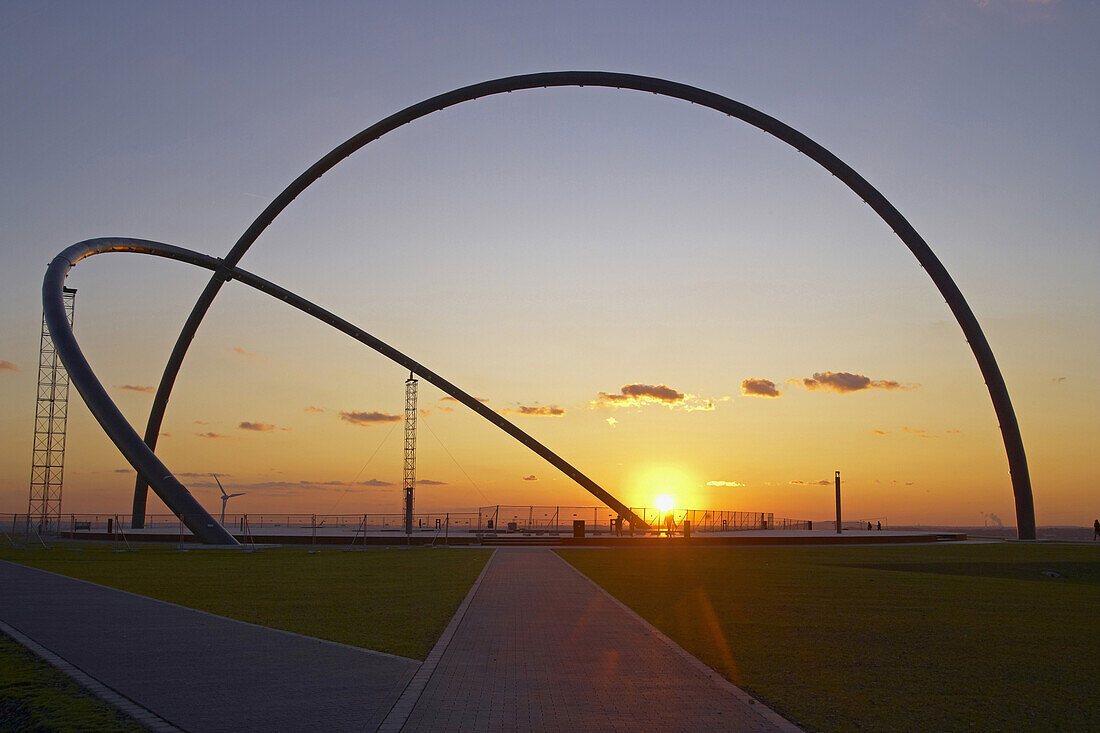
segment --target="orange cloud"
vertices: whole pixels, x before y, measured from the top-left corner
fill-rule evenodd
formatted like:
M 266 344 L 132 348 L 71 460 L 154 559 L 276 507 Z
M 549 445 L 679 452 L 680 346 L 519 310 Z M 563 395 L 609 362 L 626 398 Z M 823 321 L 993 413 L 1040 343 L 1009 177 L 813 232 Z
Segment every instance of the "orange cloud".
M 456 398 L 446 395 L 439 399 L 440 402 L 459 402 Z M 489 400 L 485 398 L 475 397 L 475 399 L 480 402 L 485 403 L 489 402 Z
M 503 409 L 503 414 L 516 414 L 528 416 L 555 417 L 560 417 L 565 415 L 565 409 L 557 406 L 545 406 L 537 405 L 531 406 L 521 405 L 514 409 L 508 408 Z
M 238 428 L 242 430 L 260 432 L 268 432 L 273 431 L 276 427 L 276 425 L 259 422 L 243 421 L 239 423 Z
M 124 385 L 116 385 L 117 388 L 122 390 L 154 394 L 157 389 L 150 385 L 136 385 L 126 384 Z
M 257 356 L 257 352 L 250 352 L 238 346 L 239 347 L 226 348 L 226 350 L 232 353 L 249 358 Z
M 747 484 L 735 481 L 717 480 L 713 480 L 706 483 L 707 486 L 722 487 L 743 487 Z
M 525 481 L 536 481 L 539 479 L 533 474 L 523 477 L 524 482 Z
M 878 429 L 872 429 L 871 432 L 872 434 L 880 436 L 885 436 L 891 434 L 887 431 L 886 431 Z
M 823 479 L 816 481 L 807 481 L 793 480 L 789 482 L 792 485 L 808 485 L 825 486 L 834 485 L 834 480 Z
M 755 396 L 771 398 L 776 398 L 781 396 L 782 392 L 778 390 L 776 384 L 771 380 L 755 378 L 744 379 L 741 385 L 742 394 L 749 396 Z
M 341 419 L 355 425 L 368 425 L 382 423 L 389 423 L 403 420 L 402 415 L 391 414 L 375 411 L 368 412 L 362 411 L 340 411 L 340 415 Z
M 227 437 L 223 435 L 213 432 L 205 432 L 203 433 L 194 433 L 198 437 L 209 438 L 214 439 Z
M 597 398 L 588 402 L 591 408 L 618 407 L 638 407 L 648 405 L 663 405 L 688 411 L 712 411 L 716 409 L 715 400 L 681 392 L 664 384 L 654 385 L 634 383 L 622 386 L 619 393 L 599 392 Z M 731 398 L 727 396 L 716 401 L 728 401 Z
M 322 413 L 326 411 L 322 408 L 311 405 L 304 408 L 302 412 L 313 413 Z
M 0 360 L 0 371 L 12 371 L 14 372 L 18 371 L 18 367 L 14 363 L 4 360 Z
M 821 389 L 833 391 L 839 393 L 848 393 L 873 389 L 880 389 L 890 391 L 915 389 L 920 386 L 916 384 L 903 385 L 895 380 L 873 380 L 863 375 L 846 372 L 819 372 L 808 378 L 788 380 L 788 383 L 800 384 L 805 388 L 812 391 Z
M 663 384 L 659 385 L 650 385 L 637 383 L 622 386 L 619 394 L 612 394 L 604 392 L 599 392 L 598 401 L 613 404 L 635 404 L 654 403 L 674 404 L 682 402 L 685 398 L 685 394 Z

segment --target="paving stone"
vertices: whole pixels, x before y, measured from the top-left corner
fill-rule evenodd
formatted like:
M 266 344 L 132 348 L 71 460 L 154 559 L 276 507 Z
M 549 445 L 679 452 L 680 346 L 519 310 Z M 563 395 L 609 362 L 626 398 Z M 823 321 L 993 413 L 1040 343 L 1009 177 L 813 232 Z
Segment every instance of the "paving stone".
M 746 694 L 698 662 L 547 549 L 497 549 L 484 573 L 482 582 L 402 729 L 406 731 L 562 730 L 767 731 L 798 729 L 760 704 L 751 704 Z

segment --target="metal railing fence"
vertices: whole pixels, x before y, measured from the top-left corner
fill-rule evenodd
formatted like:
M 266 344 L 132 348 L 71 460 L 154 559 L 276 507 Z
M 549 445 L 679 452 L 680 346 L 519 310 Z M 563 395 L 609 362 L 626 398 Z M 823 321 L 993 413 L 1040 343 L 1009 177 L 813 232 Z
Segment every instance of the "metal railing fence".
M 432 532 L 445 528 L 451 533 L 506 533 L 559 534 L 572 532 L 574 520 L 584 520 L 587 534 L 613 534 L 617 513 L 607 507 L 514 505 L 480 506 L 476 512 L 426 512 L 413 514 L 413 533 Z M 224 526 L 232 532 L 272 535 L 281 533 L 341 536 L 362 532 L 404 532 L 404 516 L 400 513 L 317 514 L 264 512 L 260 513 L 226 513 Z M 633 511 L 651 526 L 650 533 L 667 532 L 670 526 L 680 532 L 685 521 L 689 521 L 693 532 L 713 532 L 778 529 L 811 529 L 810 521 L 775 517 L 773 513 L 702 509 L 675 510 L 668 512 L 646 507 L 631 507 Z M 23 513 L 0 513 L 0 527 L 5 535 L 25 537 L 37 534 L 43 537 L 74 536 L 84 533 L 132 532 L 129 513 L 64 513 L 59 520 L 41 518 Z M 150 514 L 146 519 L 144 532 L 191 534 L 175 514 Z M 631 530 L 625 521 L 622 530 L 625 535 Z M 853 528 L 854 523 L 845 522 L 845 528 Z

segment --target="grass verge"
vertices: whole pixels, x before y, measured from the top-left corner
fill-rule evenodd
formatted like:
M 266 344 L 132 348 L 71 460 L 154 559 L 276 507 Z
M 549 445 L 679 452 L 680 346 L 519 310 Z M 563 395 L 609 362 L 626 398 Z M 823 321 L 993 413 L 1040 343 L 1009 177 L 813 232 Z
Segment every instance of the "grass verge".
M 137 552 L 115 553 L 110 546 L 67 546 L 60 542 L 52 549 L 0 550 L 0 558 L 229 617 L 266 626 L 417 659 L 424 659 L 480 572 L 492 551 L 432 548 L 385 549 L 351 552 L 329 550 L 311 553 L 304 549 L 290 548 L 251 553 L 216 550 L 195 550 L 183 553 L 167 548 L 140 547 Z
M 996 543 L 987 545 L 940 545 L 921 547 L 723 548 L 620 550 L 559 550 L 559 554 L 694 655 L 799 724 L 813 730 L 1087 730 L 1095 727 L 1095 701 L 1100 698 L 1100 625 L 1095 621 L 1100 602 L 1100 547 Z
M 0 731 L 17 731 L 106 732 L 137 733 L 147 730 L 144 726 L 89 693 L 66 675 L 53 667 L 7 636 L 0 633 Z

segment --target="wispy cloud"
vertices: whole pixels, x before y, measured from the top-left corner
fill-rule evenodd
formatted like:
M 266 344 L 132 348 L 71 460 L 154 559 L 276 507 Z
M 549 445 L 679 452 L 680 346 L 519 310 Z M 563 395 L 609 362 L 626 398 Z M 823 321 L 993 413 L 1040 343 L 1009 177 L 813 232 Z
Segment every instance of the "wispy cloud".
M 457 403 L 460 401 L 455 398 L 449 395 L 445 395 L 438 400 L 441 402 L 453 402 Z M 486 398 L 474 397 L 478 401 L 483 403 L 487 403 L 490 401 Z
M 416 484 L 423 485 L 430 485 L 435 486 L 444 485 L 448 485 L 448 482 L 428 479 L 418 479 Z
M 275 430 L 277 426 L 268 423 L 247 421 L 243 421 L 239 423 L 238 428 L 245 431 L 262 432 L 270 432 Z
M 713 480 L 706 483 L 707 486 L 720 487 L 744 487 L 746 484 L 737 481 L 717 480 Z
M 873 429 L 870 431 L 873 435 L 882 436 L 886 436 L 890 434 L 890 432 L 879 429 Z
M 809 481 L 793 480 L 789 482 L 792 485 L 804 485 L 825 486 L 834 485 L 835 480 L 822 479 L 815 481 Z
M 310 405 L 304 408 L 303 407 L 303 412 L 310 413 L 322 413 L 326 411 L 324 409 L 313 405 Z
M 403 420 L 403 416 L 396 414 L 392 414 L 376 411 L 340 411 L 340 418 L 344 421 L 348 422 L 354 425 L 368 425 L 397 422 Z
M 748 396 L 754 396 L 772 398 L 779 398 L 783 393 L 778 389 L 776 384 L 771 380 L 759 378 L 750 378 L 744 380 L 741 384 L 742 394 Z
M 538 481 L 538 477 L 533 474 L 523 477 L 524 482 L 525 481 Z
M 11 371 L 15 372 L 19 371 L 17 366 L 13 363 L 9 361 L 4 360 L 0 360 L 0 371 Z
M 227 436 L 214 432 L 198 432 L 194 434 L 199 437 L 214 439 L 219 439 Z
M 864 375 L 845 372 L 827 372 L 817 372 L 809 378 L 787 380 L 788 384 L 797 384 L 811 391 L 820 390 L 825 390 L 843 394 L 873 389 L 879 389 L 888 391 L 917 389 L 920 384 L 903 384 L 894 380 L 874 380 Z
M 617 419 L 613 417 L 607 417 L 606 420 L 610 427 L 615 428 L 618 423 Z
M 227 347 L 225 351 L 247 358 L 252 358 L 258 356 L 257 352 L 252 352 L 248 351 L 243 348 L 238 346 L 239 347 Z
M 297 482 L 289 481 L 237 482 L 223 480 L 225 475 L 218 473 L 226 490 L 242 490 L 276 496 L 294 496 L 315 494 L 320 491 L 339 489 L 351 493 L 369 491 L 391 490 L 399 484 L 375 478 L 355 482 L 335 481 L 302 480 Z M 197 488 L 216 488 L 217 484 L 214 480 L 192 481 L 191 486 Z
M 156 387 L 149 385 L 137 385 L 125 384 L 123 385 L 115 385 L 119 389 L 129 391 L 152 394 L 156 392 Z
M 1068 378 L 1064 376 L 1053 377 L 1051 381 L 1055 383 L 1064 383 Z M 7 362 L 0 362 L 0 367 L 1 369 L 3 364 Z
M 515 414 L 527 416 L 552 417 L 560 417 L 565 415 L 565 409 L 557 406 L 550 406 L 534 405 L 530 406 L 524 405 L 520 405 L 515 408 L 506 408 L 501 412 L 504 414 Z

